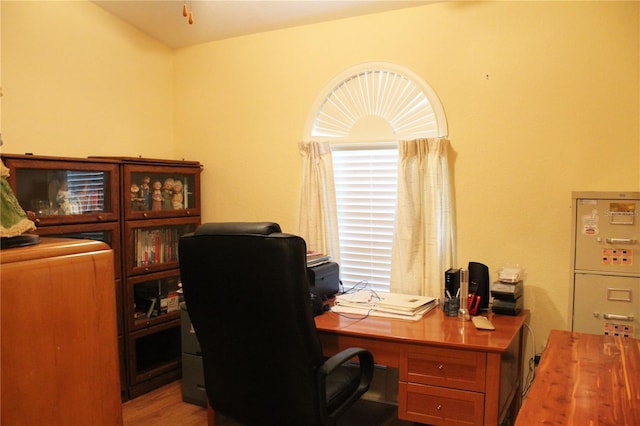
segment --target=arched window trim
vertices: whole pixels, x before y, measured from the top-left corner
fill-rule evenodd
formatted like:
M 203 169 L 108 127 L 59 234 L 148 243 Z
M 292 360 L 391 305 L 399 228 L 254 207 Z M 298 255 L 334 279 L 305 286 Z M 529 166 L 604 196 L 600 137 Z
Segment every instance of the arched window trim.
M 332 79 L 323 89 L 315 100 L 306 122 L 304 133 L 304 140 L 313 141 L 330 141 L 334 143 L 349 142 L 378 142 L 377 138 L 370 135 L 363 137 L 356 134 L 328 135 L 314 134 L 316 123 L 322 111 L 325 102 L 332 101 L 336 96 L 336 91 L 350 80 L 368 72 L 388 72 L 397 74 L 407 80 L 424 95 L 434 116 L 435 126 L 433 130 L 419 132 L 397 133 L 393 126 L 385 117 L 380 117 L 386 120 L 392 130 L 395 140 L 429 137 L 445 137 L 449 134 L 446 117 L 442 104 L 435 92 L 423 79 L 413 72 L 396 64 L 385 62 L 367 62 L 347 69 Z M 345 105 L 346 113 L 356 116 L 363 115 L 362 111 L 357 111 Z M 379 141 L 389 141 L 389 135 L 383 135 Z M 390 102 L 397 102 L 397 99 L 384 99 Z

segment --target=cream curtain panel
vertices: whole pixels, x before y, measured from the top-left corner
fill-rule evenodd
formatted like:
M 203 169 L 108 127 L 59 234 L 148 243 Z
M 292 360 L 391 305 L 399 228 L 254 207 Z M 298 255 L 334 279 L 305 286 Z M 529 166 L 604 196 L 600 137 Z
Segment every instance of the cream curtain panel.
M 301 142 L 298 147 L 303 161 L 299 225 L 299 233 L 306 241 L 307 249 L 331 255 L 333 261 L 340 263 L 339 243 L 333 166 L 330 145 L 326 142 Z
M 392 255 L 391 280 L 391 292 L 442 297 L 445 271 L 455 264 L 454 254 L 455 248 L 453 196 L 448 161 L 449 140 L 442 138 L 431 138 L 399 142 L 398 192 L 396 222 Z

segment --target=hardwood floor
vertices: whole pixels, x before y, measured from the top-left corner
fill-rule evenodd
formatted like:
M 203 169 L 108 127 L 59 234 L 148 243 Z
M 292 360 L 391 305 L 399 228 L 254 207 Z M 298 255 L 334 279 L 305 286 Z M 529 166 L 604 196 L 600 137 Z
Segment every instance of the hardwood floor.
M 181 391 L 181 381 L 179 380 L 122 404 L 123 412 L 124 426 L 207 426 L 207 410 L 199 406 L 183 402 Z M 397 420 L 397 410 L 394 405 L 382 404 L 360 399 L 340 420 L 337 426 L 407 426 L 414 425 L 414 423 Z M 225 419 L 221 419 L 220 426 L 238 426 L 235 422 Z
M 207 409 L 190 403 L 182 402 L 181 381 L 179 380 L 128 401 L 122 404 L 123 414 L 124 426 L 207 426 Z

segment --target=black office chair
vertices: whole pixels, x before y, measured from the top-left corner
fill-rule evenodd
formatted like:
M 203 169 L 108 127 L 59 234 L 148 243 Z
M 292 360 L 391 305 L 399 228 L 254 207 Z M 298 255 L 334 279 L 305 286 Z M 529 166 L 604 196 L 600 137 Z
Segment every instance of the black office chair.
M 348 349 L 328 359 L 323 357 L 310 304 L 310 293 L 306 270 L 306 243 L 301 237 L 282 233 L 277 223 L 209 223 L 201 225 L 194 233 L 183 236 L 179 242 L 180 268 L 186 306 L 202 350 L 206 391 L 209 403 L 216 412 L 247 425 L 330 425 L 367 391 L 373 375 L 373 355 L 360 347 Z M 360 363 L 350 362 L 356 356 Z

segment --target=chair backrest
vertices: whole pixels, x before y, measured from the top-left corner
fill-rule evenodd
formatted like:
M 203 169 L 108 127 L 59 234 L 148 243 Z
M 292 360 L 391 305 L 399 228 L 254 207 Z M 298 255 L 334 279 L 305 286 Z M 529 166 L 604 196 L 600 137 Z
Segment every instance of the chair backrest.
M 314 424 L 318 416 L 316 369 L 323 361 L 322 352 L 310 306 L 309 286 L 306 272 L 306 244 L 301 237 L 280 233 L 278 225 L 232 224 L 205 224 L 192 234 L 182 236 L 179 245 L 181 277 L 187 309 L 203 353 L 206 392 L 212 408 L 245 424 Z

